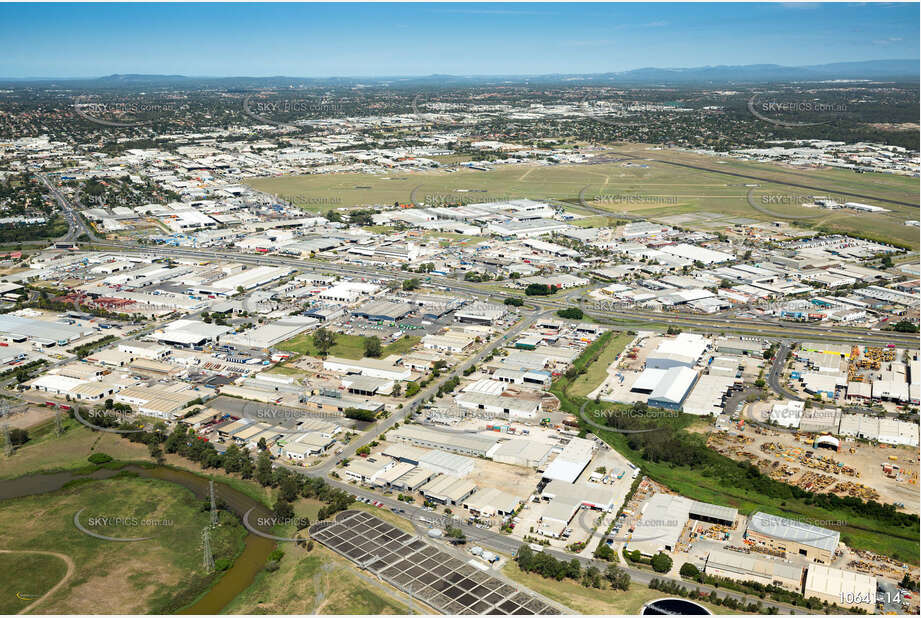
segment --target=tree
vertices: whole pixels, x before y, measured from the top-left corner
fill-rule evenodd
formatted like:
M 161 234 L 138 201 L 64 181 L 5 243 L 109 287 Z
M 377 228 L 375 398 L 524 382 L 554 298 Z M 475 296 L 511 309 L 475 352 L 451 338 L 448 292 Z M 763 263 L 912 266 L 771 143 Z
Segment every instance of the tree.
M 910 321 L 906 320 L 901 320 L 893 326 L 893 330 L 899 332 L 914 333 L 919 332 L 919 327 Z
M 355 408 L 347 408 L 343 413 L 346 418 L 368 422 L 372 422 L 377 419 L 377 415 L 374 411 L 370 410 Z
M 408 382 L 406 388 L 406 396 L 411 397 L 415 396 L 420 390 L 419 384 L 415 382 Z
M 420 280 L 417 278 L 412 278 L 403 281 L 402 285 L 402 289 L 406 291 L 410 291 L 418 289 L 420 285 Z
M 364 353 L 366 357 L 380 357 L 383 350 L 379 337 L 374 336 L 364 338 Z
M 594 557 L 603 560 L 611 562 L 616 561 L 616 553 L 611 546 L 606 543 L 600 543 L 596 549 L 594 553 Z
M 312 343 L 317 350 L 320 356 L 326 356 L 331 348 L 335 345 L 336 339 L 335 333 L 332 332 L 324 328 L 319 328 L 314 333 L 312 337 Z
M 272 470 L 272 463 L 268 451 L 262 450 L 258 455 L 256 463 L 256 473 L 255 478 L 261 485 L 266 486 L 270 485 L 273 479 Z
M 273 510 L 276 517 L 280 520 L 291 520 L 294 516 L 294 511 L 291 503 L 279 497 L 274 506 Z
M 609 582 L 611 584 L 612 588 L 625 591 L 629 589 L 630 583 L 630 575 L 623 569 L 613 564 L 608 566 L 605 573 L 605 577 Z
M 539 295 L 540 296 L 545 296 L 553 294 L 559 289 L 555 287 L 543 284 L 531 283 L 525 289 L 525 294 L 529 296 Z
M 402 392 L 402 388 L 400 384 L 396 383 L 393 388 L 391 393 L 393 397 L 398 397 L 400 396 Z
M 695 579 L 699 576 L 699 570 L 694 564 L 686 562 L 681 566 L 680 571 L 680 575 L 684 577 Z
M 268 448 L 267 442 L 263 436 L 262 438 L 260 438 L 257 444 L 257 448 L 261 451 L 266 451 Z
M 652 566 L 655 571 L 661 573 L 666 573 L 671 570 L 673 563 L 671 557 L 664 553 L 658 553 L 652 558 L 651 563 Z
M 557 311 L 557 315 L 562 318 L 569 319 L 579 320 L 583 319 L 584 315 L 583 311 L 579 308 L 568 308 L 566 309 L 562 309 Z
M 524 300 L 516 297 L 508 297 L 504 299 L 504 304 L 508 306 L 512 306 L 519 307 L 524 305 Z

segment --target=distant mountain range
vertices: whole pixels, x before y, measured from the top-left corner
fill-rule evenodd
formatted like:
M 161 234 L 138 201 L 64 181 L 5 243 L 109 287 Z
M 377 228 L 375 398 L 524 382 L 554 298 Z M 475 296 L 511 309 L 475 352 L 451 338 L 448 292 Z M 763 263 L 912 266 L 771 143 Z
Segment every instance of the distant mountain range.
M 919 81 L 919 59 L 893 59 L 800 66 L 787 66 L 772 64 L 707 66 L 690 68 L 642 68 L 624 71 L 592 74 L 498 75 L 476 75 L 466 76 L 444 75 L 378 77 L 335 77 L 315 78 L 282 76 L 264 77 L 224 77 L 136 74 L 117 74 L 94 78 L 0 78 L 0 83 L 11 85 L 28 83 L 34 85 L 51 83 L 106 88 L 149 86 L 176 87 L 211 86 L 248 88 L 290 85 L 308 85 L 351 86 L 363 85 L 416 86 L 451 86 L 540 84 L 605 85 L 693 85 L 752 84 L 769 82 L 824 81 Z

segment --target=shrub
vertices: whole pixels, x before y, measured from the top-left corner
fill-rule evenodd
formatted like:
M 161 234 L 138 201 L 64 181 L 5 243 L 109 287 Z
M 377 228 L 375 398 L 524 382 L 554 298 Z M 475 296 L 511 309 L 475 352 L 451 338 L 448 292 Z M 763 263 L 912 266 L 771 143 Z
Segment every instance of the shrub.
M 94 453 L 87 458 L 91 463 L 99 465 L 111 462 L 113 459 L 112 457 L 104 453 Z

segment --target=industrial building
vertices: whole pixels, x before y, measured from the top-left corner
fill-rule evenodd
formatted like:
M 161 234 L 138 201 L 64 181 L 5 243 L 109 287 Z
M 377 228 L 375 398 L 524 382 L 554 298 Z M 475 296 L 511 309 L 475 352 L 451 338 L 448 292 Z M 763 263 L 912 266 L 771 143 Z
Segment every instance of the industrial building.
M 331 356 L 324 359 L 323 364 L 324 370 L 348 374 L 355 374 L 398 381 L 405 381 L 411 379 L 412 375 L 411 371 L 408 367 L 398 364 L 399 357 L 394 354 L 383 359 L 365 358 L 353 360 Z
M 692 367 L 698 362 L 709 347 L 709 341 L 701 335 L 692 333 L 681 333 L 674 338 L 663 340 L 655 350 L 648 355 L 646 362 L 646 367 L 656 369 L 669 369 L 675 367 Z
M 499 443 L 498 447 L 492 452 L 492 459 L 499 463 L 539 469 L 543 468 L 552 453 L 553 446 L 549 444 L 538 442 L 525 438 L 515 438 L 511 440 Z
M 90 335 L 95 332 L 92 328 L 66 323 L 32 319 L 10 314 L 0 314 L 0 339 L 6 343 L 32 341 L 44 345 L 65 345 L 82 337 Z
M 835 603 L 839 606 L 851 608 L 863 608 L 869 613 L 875 613 L 877 597 L 877 578 L 872 575 L 833 568 L 825 565 L 813 564 L 808 567 L 802 594 L 807 598 L 814 597 L 829 604 Z
M 742 582 L 756 582 L 766 586 L 770 585 L 778 586 L 796 593 L 801 593 L 803 582 L 803 568 L 788 563 L 759 556 L 755 554 L 746 554 L 733 551 L 715 550 L 709 552 L 703 569 L 706 574 L 716 577 L 722 577 Z
M 371 301 L 352 311 L 353 316 L 364 318 L 373 321 L 393 322 L 402 319 L 411 313 L 414 309 L 412 305 L 402 302 L 380 301 Z
M 208 324 L 199 320 L 181 319 L 172 322 L 161 330 L 154 332 L 149 336 L 153 339 L 167 344 L 184 347 L 195 347 L 218 341 L 221 336 L 233 330 L 231 327 L 214 324 Z
M 484 488 L 477 491 L 463 501 L 463 506 L 474 515 L 485 517 L 492 517 L 497 515 L 505 517 L 513 514 L 522 505 L 522 499 L 517 495 L 494 488 Z
M 629 551 L 638 550 L 644 555 L 651 556 L 663 550 L 672 551 L 676 549 L 678 541 L 688 521 L 693 520 L 733 527 L 738 514 L 737 509 L 695 501 L 685 497 L 676 495 L 656 493 L 642 507 L 642 517 L 637 523 L 637 527 L 631 540 L 626 547 Z
M 487 457 L 499 440 L 498 436 L 493 436 L 473 434 L 465 434 L 437 431 L 430 428 L 414 425 L 404 425 L 388 432 L 387 437 L 389 441 L 405 442 L 414 446 L 436 449 L 476 457 Z
M 557 480 L 572 484 L 590 463 L 594 453 L 595 443 L 591 440 L 574 437 L 553 460 L 547 467 L 543 474 L 543 478 L 550 481 Z
M 698 374 L 695 370 L 685 366 L 676 366 L 669 369 L 646 368 L 640 375 L 631 388 L 631 392 L 648 393 L 648 405 L 673 410 L 680 410 L 692 387 L 696 384 Z
M 466 477 L 472 473 L 474 469 L 474 460 L 465 456 L 440 450 L 430 450 L 419 458 L 418 465 L 424 469 L 434 472 L 450 475 L 461 478 Z
M 496 415 L 501 415 L 510 419 L 535 419 L 541 413 L 542 407 L 540 399 L 527 399 L 467 391 L 459 393 L 455 398 L 456 405 L 468 410 L 480 410 Z
M 349 462 L 346 467 L 342 469 L 342 473 L 346 479 L 366 484 L 370 484 L 374 482 L 378 476 L 396 465 L 395 461 L 371 461 L 366 459 L 358 458 Z
M 349 393 L 362 396 L 387 395 L 391 394 L 395 385 L 394 381 L 390 379 L 361 375 L 349 375 L 342 378 L 341 383 Z
M 876 417 L 860 414 L 842 414 L 840 424 L 837 433 L 844 436 L 854 437 L 886 444 L 912 446 L 917 447 L 919 443 L 919 428 L 917 424 L 892 418 Z
M 236 346 L 260 349 L 270 348 L 280 343 L 316 326 L 319 322 L 316 318 L 304 316 L 290 316 L 274 322 L 264 324 L 233 334 L 227 334 L 221 338 L 222 343 Z
M 757 512 L 750 517 L 744 538 L 779 552 L 802 556 L 819 564 L 831 564 L 840 539 L 840 533 L 803 522 L 761 512 Z
M 455 313 L 455 318 L 458 322 L 465 323 L 488 325 L 492 325 L 506 315 L 507 311 L 505 306 L 482 302 L 475 302 L 458 309 Z
M 461 503 L 477 490 L 476 484 L 471 481 L 448 474 L 443 474 L 436 477 L 421 487 L 420 492 L 429 500 L 445 505 L 457 505 Z

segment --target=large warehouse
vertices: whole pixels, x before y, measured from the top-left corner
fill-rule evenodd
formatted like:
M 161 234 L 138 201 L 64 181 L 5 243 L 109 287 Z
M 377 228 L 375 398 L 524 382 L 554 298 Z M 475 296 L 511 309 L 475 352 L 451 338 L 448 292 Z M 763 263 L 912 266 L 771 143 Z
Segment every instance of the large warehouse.
M 638 522 L 632 538 L 627 547 L 628 551 L 638 550 L 644 555 L 651 556 L 662 550 L 674 551 L 683 530 L 690 519 L 732 527 L 737 516 L 737 509 L 700 502 L 676 495 L 656 493 L 642 506 L 642 517 Z
M 681 366 L 691 368 L 697 363 L 709 347 L 709 341 L 701 335 L 692 333 L 681 333 L 673 339 L 665 339 L 659 345 L 646 359 L 646 368 L 663 369 L 668 369 Z
M 439 450 L 430 450 L 419 458 L 419 466 L 427 470 L 452 475 L 458 477 L 465 477 L 472 473 L 474 469 L 474 460 L 469 457 Z
M 361 317 L 373 321 L 395 321 L 403 318 L 410 314 L 413 310 L 413 306 L 407 303 L 400 302 L 380 301 L 371 301 L 352 311 L 353 316 Z
M 797 593 L 801 592 L 803 568 L 782 562 L 761 557 L 755 555 L 723 550 L 714 550 L 709 553 L 704 566 L 704 573 L 716 577 L 723 577 L 744 582 L 752 581 L 765 585 L 776 585 Z
M 807 572 L 803 593 L 806 598 L 815 597 L 830 604 L 835 603 L 840 606 L 865 609 L 869 613 L 875 613 L 877 590 L 877 578 L 871 575 L 850 571 L 846 571 L 822 565 L 809 565 Z
M 486 457 L 496 445 L 499 440 L 498 436 L 493 436 L 442 431 L 438 431 L 430 428 L 416 425 L 404 425 L 388 432 L 388 440 L 407 443 L 414 446 L 439 449 L 445 451 L 476 457 Z
M 679 411 L 692 388 L 696 383 L 698 375 L 695 370 L 682 366 L 678 366 L 667 370 L 647 369 L 637 382 L 641 381 L 647 372 L 661 372 L 654 375 L 659 378 L 651 390 L 647 405 Z
M 65 344 L 95 332 L 92 328 L 88 328 L 55 322 L 27 318 L 8 314 L 0 315 L 0 338 L 9 342 L 29 340 L 44 344 Z
M 840 533 L 803 522 L 761 512 L 757 512 L 750 517 L 745 539 L 764 545 L 773 550 L 803 556 L 819 564 L 829 564 L 832 560 L 840 539 Z
M 564 448 L 549 465 L 543 473 L 543 478 L 549 480 L 556 480 L 573 483 L 591 461 L 596 443 L 590 440 L 579 438 L 572 438 Z
M 515 438 L 508 441 L 500 443 L 497 449 L 493 450 L 492 457 L 495 462 L 533 468 L 542 468 L 552 452 L 552 445 L 531 440 L 527 438 Z
M 249 348 L 267 348 L 272 347 L 309 329 L 319 323 L 316 318 L 302 316 L 290 316 L 274 322 L 260 325 L 250 329 L 234 334 L 229 334 L 222 337 L 222 343 Z

